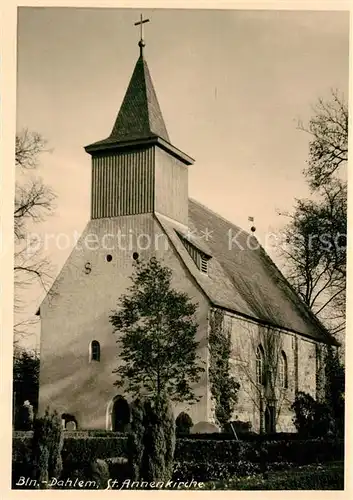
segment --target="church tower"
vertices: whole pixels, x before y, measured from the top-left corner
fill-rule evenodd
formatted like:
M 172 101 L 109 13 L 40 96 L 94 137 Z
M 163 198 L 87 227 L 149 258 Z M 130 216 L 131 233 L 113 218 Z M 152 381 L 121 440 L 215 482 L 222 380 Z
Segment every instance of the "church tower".
M 187 252 L 178 235 L 189 231 L 188 169 L 194 160 L 171 144 L 144 55 L 142 35 L 139 44 L 140 52 L 124 98 L 109 137 L 86 146 L 85 150 L 91 157 L 91 208 L 90 219 L 38 311 L 41 321 L 41 354 L 39 408 L 42 413 L 47 406 L 57 409 L 60 414 L 74 416 L 79 428 L 115 429 L 119 413 L 118 406 L 123 399 L 129 401 L 130 396 L 114 386 L 116 378 L 114 371 L 120 361 L 117 339 L 109 319 L 112 311 L 118 307 L 119 299 L 131 285 L 134 262 L 155 257 L 173 271 L 173 287 L 185 292 L 199 304 L 197 321 L 199 325 L 198 338 L 204 338 L 207 331 L 208 302 L 196 282 L 188 276 L 176 246 L 182 246 L 181 252 Z M 195 421 L 208 419 L 206 380 L 195 390 L 202 401 L 189 410 L 186 404 L 174 409 L 177 412 L 187 410 Z M 206 350 L 204 342 L 199 356 L 206 361 Z
M 188 166 L 193 163 L 193 159 L 172 145 L 168 134 L 143 52 L 144 44 L 142 37 L 139 43 L 140 53 L 122 104 L 111 133 L 109 137 L 84 147 L 92 158 L 91 219 L 153 213 L 159 213 L 186 226 L 188 222 Z

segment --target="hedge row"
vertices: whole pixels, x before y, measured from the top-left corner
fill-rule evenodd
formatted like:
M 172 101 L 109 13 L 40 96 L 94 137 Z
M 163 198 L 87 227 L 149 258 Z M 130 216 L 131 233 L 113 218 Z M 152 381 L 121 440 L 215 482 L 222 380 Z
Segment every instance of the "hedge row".
M 84 437 L 78 436 L 74 437 L 65 435 L 62 453 L 62 457 L 63 461 L 84 463 L 99 458 L 107 458 L 115 456 L 126 456 L 126 451 L 127 437 Z M 13 438 L 12 458 L 13 462 L 26 463 L 30 462 L 31 458 L 31 442 L 32 438 L 27 436 L 17 436 Z
M 237 432 L 237 438 L 242 441 L 257 442 L 270 441 L 291 440 L 303 440 L 303 436 L 295 432 L 289 433 L 260 434 L 250 432 Z M 235 436 L 231 433 L 205 433 L 189 434 L 178 433 L 177 437 L 181 439 L 206 440 L 214 440 L 219 441 L 230 440 L 235 441 Z
M 202 458 L 205 462 L 209 461 L 226 462 L 231 463 L 240 460 L 250 461 L 256 463 L 269 462 L 292 462 L 300 465 L 312 463 L 320 463 L 335 460 L 333 461 L 343 460 L 344 454 L 344 444 L 343 440 L 305 440 L 257 442 L 231 441 L 215 441 L 184 439 L 178 439 L 176 445 L 176 449 L 175 458 L 182 461 L 189 462 Z
M 221 441 L 211 440 L 177 439 L 175 454 L 175 460 L 182 462 L 193 462 L 202 460 L 204 462 L 233 463 L 243 460 L 255 463 L 289 462 L 301 465 L 312 463 L 320 463 L 343 460 L 344 454 L 344 440 L 326 440 L 328 439 L 259 442 L 249 442 L 230 440 Z M 127 450 L 127 437 L 65 437 L 62 456 L 64 462 L 81 463 L 88 462 L 96 458 L 107 458 L 115 456 L 126 456 Z M 31 444 L 31 439 L 27 437 L 13 437 L 13 461 L 25 463 L 30 462 Z
M 89 437 L 81 439 L 81 438 L 68 437 L 64 439 L 64 442 L 62 452 L 62 456 L 63 462 L 72 462 L 87 463 L 97 458 L 124 457 L 127 455 L 127 437 Z

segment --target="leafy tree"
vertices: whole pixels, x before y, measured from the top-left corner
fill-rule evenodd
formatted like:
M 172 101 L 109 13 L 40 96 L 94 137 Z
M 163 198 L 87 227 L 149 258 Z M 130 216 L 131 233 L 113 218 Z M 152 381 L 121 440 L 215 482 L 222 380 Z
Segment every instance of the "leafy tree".
M 38 283 L 46 289 L 51 278 L 50 264 L 47 259 L 42 257 L 39 251 L 33 251 L 32 241 L 29 235 L 29 230 L 32 224 L 43 221 L 45 217 L 52 213 L 54 206 L 55 195 L 51 188 L 45 185 L 41 179 L 36 175 L 40 157 L 46 150 L 46 142 L 40 134 L 24 129 L 16 135 L 15 153 L 16 181 L 14 212 L 14 234 L 15 244 L 14 267 L 15 302 L 15 322 L 14 333 L 16 342 L 23 336 L 28 334 L 28 330 L 34 321 L 23 318 L 23 311 L 26 300 L 25 294 L 29 287 Z
M 32 442 L 32 458 L 34 479 L 37 479 L 38 489 L 47 489 L 49 481 L 53 478 L 59 478 L 62 471 L 62 460 L 61 453 L 63 445 L 63 431 L 61 423 L 61 419 L 55 410 L 52 414 L 48 408 L 43 416 L 34 420 L 34 428 Z
M 187 294 L 174 290 L 171 286 L 172 271 L 152 257 L 149 261 L 136 264 L 132 278 L 132 285 L 119 301 L 119 309 L 110 316 L 110 320 L 118 337 L 117 341 L 121 350 L 119 356 L 123 362 L 113 373 L 117 374 L 116 386 L 125 388 L 125 391 L 135 396 L 146 394 L 156 399 L 166 395 L 173 401 L 197 401 L 191 385 L 199 380 L 204 368 L 200 366 L 197 350 L 199 343 L 195 340 L 197 329 L 195 318 L 196 305 L 191 302 Z
M 212 395 L 215 402 L 215 417 L 222 427 L 231 419 L 235 405 L 237 401 L 237 397 L 240 386 L 235 377 L 231 375 L 230 370 L 231 344 L 231 339 L 230 332 L 225 328 L 224 321 L 224 316 L 221 311 L 215 310 L 211 316 L 209 340 L 210 350 L 210 366 L 209 373 Z
M 33 407 L 27 399 L 20 408 L 18 412 L 17 425 L 16 429 L 21 430 L 27 431 L 32 429 L 33 425 L 34 415 Z
M 345 400 L 344 396 L 345 392 L 345 372 L 344 367 L 339 357 L 337 350 L 329 346 L 326 351 L 325 370 L 325 378 L 326 382 L 325 387 L 325 397 L 326 403 L 330 410 L 330 412 L 335 423 L 335 429 L 338 434 L 344 434 L 344 420 Z
M 15 427 L 17 428 L 20 423 L 17 418 L 20 416 L 22 406 L 24 402 L 28 400 L 32 404 L 35 411 L 37 410 L 38 406 L 39 374 L 39 356 L 34 352 L 16 349 L 13 362 L 13 385 L 14 403 Z

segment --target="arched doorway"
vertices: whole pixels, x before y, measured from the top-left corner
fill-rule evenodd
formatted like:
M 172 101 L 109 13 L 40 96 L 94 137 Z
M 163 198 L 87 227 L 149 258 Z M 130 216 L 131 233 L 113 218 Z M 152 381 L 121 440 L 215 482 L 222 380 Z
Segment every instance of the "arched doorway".
M 119 432 L 124 432 L 130 422 L 130 408 L 129 404 L 126 399 L 122 396 L 118 394 L 111 402 L 108 407 L 108 428 L 114 431 Z
M 265 432 L 269 434 L 272 434 L 276 432 L 276 420 L 275 407 L 272 405 L 267 405 L 265 412 Z

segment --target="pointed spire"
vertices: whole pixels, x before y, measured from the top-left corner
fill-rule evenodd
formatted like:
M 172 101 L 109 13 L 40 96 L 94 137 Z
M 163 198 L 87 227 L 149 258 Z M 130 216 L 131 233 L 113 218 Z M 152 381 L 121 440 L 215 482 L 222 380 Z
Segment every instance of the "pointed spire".
M 142 138 L 150 137 L 156 135 L 169 142 L 169 138 L 157 98 L 149 71 L 147 63 L 141 55 L 137 62 L 117 118 L 110 137 L 118 141 L 122 140 Z
M 92 149 L 92 145 L 101 147 L 105 144 L 109 145 L 122 142 L 141 139 L 146 139 L 157 136 L 163 139 L 169 143 L 170 141 L 154 88 L 148 67 L 143 55 L 140 55 L 135 66 L 130 82 L 110 136 L 106 139 L 92 144 L 87 148 Z
M 141 15 L 140 20 L 133 24 L 140 27 L 140 39 L 138 45 L 140 49 L 140 56 L 137 62 L 132 76 L 123 101 L 110 136 L 105 140 L 97 142 L 86 147 L 87 151 L 91 150 L 97 146 L 101 149 L 105 144 L 110 145 L 132 140 L 147 139 L 158 137 L 170 143 L 170 141 L 160 108 L 146 61 L 143 56 L 143 49 L 145 45 L 143 38 L 143 25 L 150 21 Z

